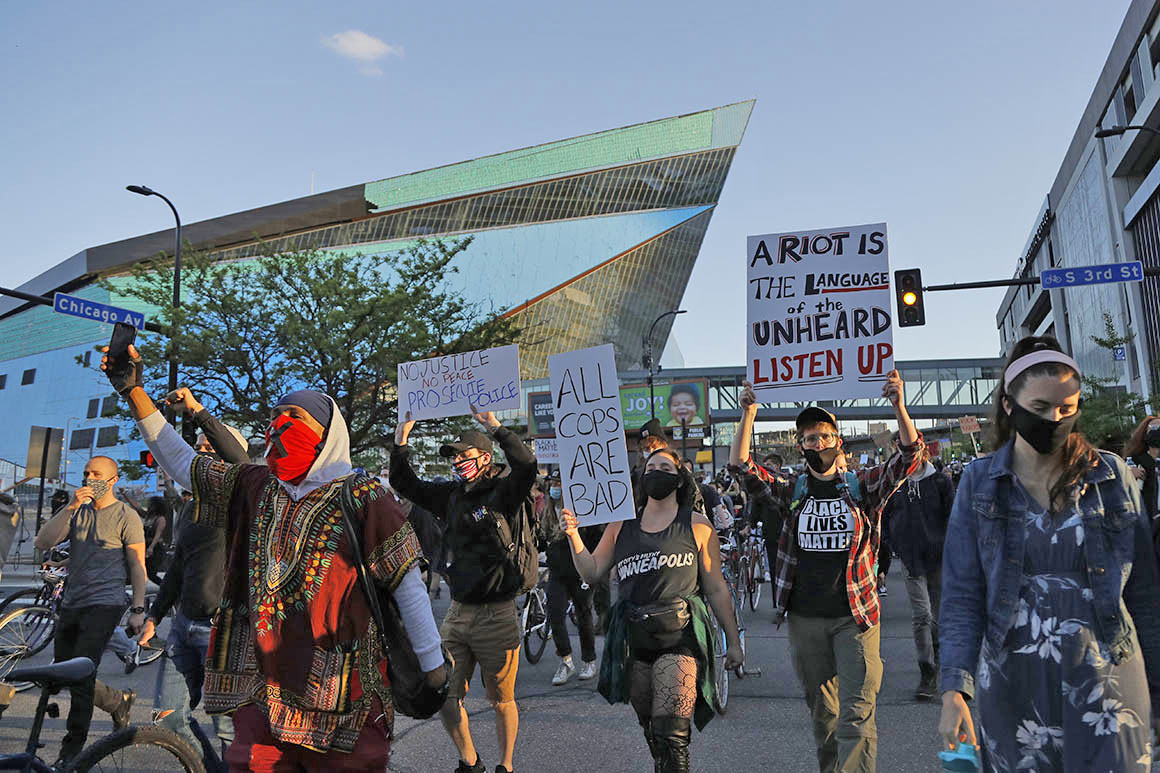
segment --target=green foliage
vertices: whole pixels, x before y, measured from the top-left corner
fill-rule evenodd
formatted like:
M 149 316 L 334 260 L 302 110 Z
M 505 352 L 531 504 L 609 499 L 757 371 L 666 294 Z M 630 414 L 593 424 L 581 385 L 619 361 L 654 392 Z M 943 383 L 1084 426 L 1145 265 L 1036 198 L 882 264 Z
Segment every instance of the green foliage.
M 147 390 L 156 397 L 165 393 L 168 358 L 176 353 L 181 364 L 179 380 L 214 414 L 250 435 L 260 432 L 269 420 L 269 411 L 281 396 L 297 388 L 317 389 L 333 396 L 348 424 L 354 462 L 375 470 L 391 441 L 396 418 L 397 363 L 433 356 L 513 343 L 520 333 L 499 309 L 484 309 L 468 303 L 447 288 L 446 279 L 457 270 L 453 259 L 471 243 L 470 237 L 456 240 L 421 240 L 405 251 L 383 257 L 311 251 L 266 255 L 240 262 L 215 262 L 205 253 L 192 252 L 182 260 L 182 308 L 172 309 L 172 270 L 163 257 L 137 266 L 127 287 L 109 285 L 112 291 L 138 299 L 160 310 L 155 321 L 177 333 L 170 339 L 154 335 L 140 336 L 138 346 L 145 361 Z
M 1147 402 L 1139 395 L 1116 385 L 1117 378 L 1086 375 L 1082 376 L 1083 406 L 1077 427 L 1097 447 L 1119 450 L 1147 411 Z M 1105 327 L 1104 336 L 1090 335 L 1091 340 L 1107 352 L 1111 360 L 1115 346 L 1129 346 L 1135 336 L 1122 336 L 1116 331 L 1111 315 L 1105 312 L 1103 316 Z

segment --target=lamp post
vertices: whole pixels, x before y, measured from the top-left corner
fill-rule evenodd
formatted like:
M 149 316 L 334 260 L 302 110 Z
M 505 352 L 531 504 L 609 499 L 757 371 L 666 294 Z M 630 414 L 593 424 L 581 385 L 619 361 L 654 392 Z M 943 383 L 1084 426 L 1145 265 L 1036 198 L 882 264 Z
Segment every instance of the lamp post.
M 174 216 L 176 224 L 175 233 L 175 256 L 173 286 L 173 297 L 172 306 L 176 311 L 180 306 L 181 256 L 182 241 L 181 236 L 181 222 L 179 214 L 171 201 L 164 195 L 145 186 L 137 185 L 127 185 L 126 190 L 144 196 L 156 196 L 162 199 L 170 208 Z M 169 362 L 168 389 L 171 392 L 177 389 L 178 373 L 177 352 L 171 349 Z M 170 419 L 171 423 L 175 423 L 176 412 L 171 412 Z M 173 347 L 173 333 L 171 332 L 170 346 Z
M 651 418 L 655 418 L 654 377 L 655 370 L 655 366 L 653 354 L 652 337 L 656 327 L 659 322 L 666 317 L 686 313 L 686 310 L 671 310 L 663 313 L 655 319 L 650 328 L 649 332 L 644 341 L 644 363 L 648 371 L 648 379 L 650 402 L 650 412 Z
M 1122 135 L 1128 130 L 1135 130 L 1147 132 L 1160 137 L 1160 130 L 1150 127 L 1142 125 L 1115 125 L 1107 129 L 1102 129 L 1095 132 L 1095 137 L 1099 138 L 1103 138 Z

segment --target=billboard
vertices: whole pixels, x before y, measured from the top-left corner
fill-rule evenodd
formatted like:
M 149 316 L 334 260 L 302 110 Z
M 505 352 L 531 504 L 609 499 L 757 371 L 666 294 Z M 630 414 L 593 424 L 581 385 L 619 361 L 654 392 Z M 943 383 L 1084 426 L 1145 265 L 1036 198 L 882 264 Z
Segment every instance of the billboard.
M 708 390 L 706 380 L 653 384 L 653 406 L 656 418 L 666 427 L 675 428 L 673 437 L 680 438 L 682 419 L 684 417 L 690 438 L 705 438 L 709 419 L 707 403 Z M 638 429 L 650 420 L 654 412 L 650 411 L 649 388 L 647 383 L 622 386 L 620 392 L 621 409 L 625 426 L 629 430 Z

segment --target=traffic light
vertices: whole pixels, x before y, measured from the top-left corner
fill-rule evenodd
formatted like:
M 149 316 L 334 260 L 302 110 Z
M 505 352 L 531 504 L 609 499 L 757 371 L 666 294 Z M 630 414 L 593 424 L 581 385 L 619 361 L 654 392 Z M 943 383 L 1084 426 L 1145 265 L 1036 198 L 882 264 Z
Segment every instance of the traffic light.
M 145 467 L 151 469 L 156 467 L 156 462 L 151 452 L 147 450 L 140 452 L 140 464 Z
M 923 289 L 920 269 L 895 270 L 895 289 L 897 305 L 897 319 L 899 327 L 919 326 L 925 324 L 925 313 L 923 301 Z

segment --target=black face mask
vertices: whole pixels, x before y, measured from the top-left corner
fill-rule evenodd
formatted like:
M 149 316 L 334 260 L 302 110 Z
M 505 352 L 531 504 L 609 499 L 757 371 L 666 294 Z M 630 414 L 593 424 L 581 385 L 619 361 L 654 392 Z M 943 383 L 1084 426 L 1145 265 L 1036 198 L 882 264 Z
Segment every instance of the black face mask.
M 1047 420 L 1024 408 L 1012 399 L 1012 410 L 1010 414 L 1015 431 L 1034 449 L 1040 454 L 1049 455 L 1057 451 L 1065 442 L 1078 418 L 1078 412 L 1059 421 Z
M 803 453 L 806 463 L 811 469 L 820 474 L 824 474 L 831 469 L 841 449 L 837 446 L 832 447 L 820 450 L 808 449 L 803 449 Z
M 645 472 L 642 478 L 642 484 L 644 491 L 649 498 L 657 500 L 665 499 L 678 489 L 680 482 L 680 476 L 674 473 L 670 473 L 663 470 L 655 469 Z
M 1160 427 L 1148 431 L 1145 437 L 1145 443 L 1148 448 L 1156 448 L 1160 449 Z

